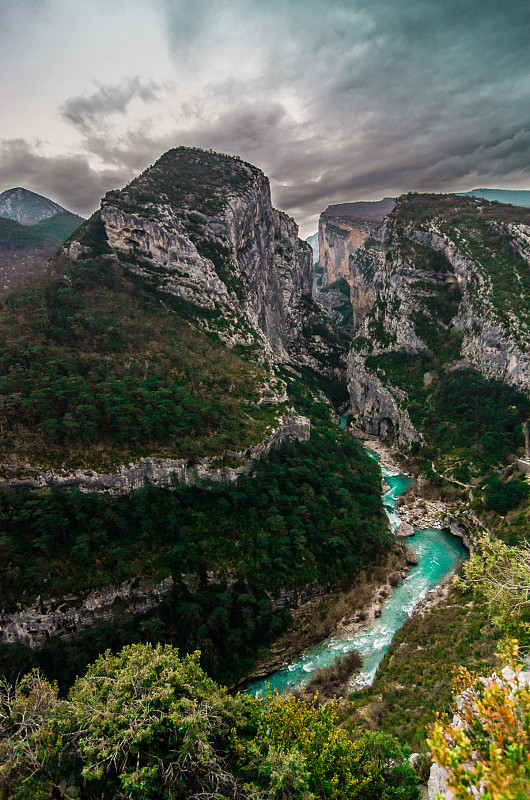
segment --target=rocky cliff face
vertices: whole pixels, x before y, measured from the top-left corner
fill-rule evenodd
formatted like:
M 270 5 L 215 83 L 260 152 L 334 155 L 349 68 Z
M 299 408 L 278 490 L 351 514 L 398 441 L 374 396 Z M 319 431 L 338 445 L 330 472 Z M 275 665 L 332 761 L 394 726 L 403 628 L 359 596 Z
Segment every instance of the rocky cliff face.
M 282 418 L 277 428 L 263 441 L 240 452 L 227 450 L 222 456 L 190 459 L 168 459 L 145 457 L 120 469 L 117 473 L 99 473 L 95 471 L 80 470 L 74 471 L 61 470 L 55 471 L 43 471 L 34 478 L 7 478 L 0 481 L 0 487 L 27 487 L 33 489 L 40 489 L 48 487 L 76 488 L 86 492 L 107 492 L 113 495 L 126 495 L 144 486 L 146 481 L 155 486 L 171 488 L 176 482 L 191 486 L 201 481 L 230 482 L 250 473 L 256 459 L 264 458 L 270 451 L 278 448 L 290 441 L 309 441 L 311 427 L 309 418 L 296 414 L 291 408 Z M 228 460 L 237 466 L 223 466 L 223 462 Z
M 350 397 L 351 421 L 366 433 L 390 440 L 403 447 L 412 442 L 422 442 L 423 438 L 414 427 L 404 404 L 406 393 L 397 387 L 385 387 L 381 380 L 367 370 L 364 364 L 364 359 L 359 354 L 352 352 L 349 357 L 348 370 L 348 388 Z
M 334 217 L 332 207 L 321 215 L 319 222 L 319 262 L 323 270 L 323 285 L 328 286 L 344 277 L 349 283 L 350 271 L 350 258 L 366 241 L 373 234 L 377 235 L 380 231 L 380 225 L 346 217 Z
M 294 344 L 300 338 L 303 322 L 300 304 L 303 298 L 312 296 L 311 248 L 298 238 L 298 226 L 289 216 L 272 207 L 268 180 L 260 170 L 236 158 L 180 147 L 165 154 L 156 164 L 122 190 L 108 193 L 102 202 L 100 215 L 111 252 L 129 269 L 154 282 L 160 291 L 173 294 L 198 307 L 214 313 L 197 315 L 203 328 L 213 331 L 229 345 L 256 346 L 275 360 L 290 361 Z M 68 243 L 69 258 L 86 257 L 86 246 L 82 239 Z M 204 171 L 204 184 L 199 183 Z
M 120 604 L 122 618 L 144 616 L 158 607 L 167 599 L 175 585 L 175 580 L 168 576 L 157 583 L 132 580 L 91 592 L 84 598 L 75 595 L 47 600 L 38 599 L 35 603 L 11 613 L 0 613 L 0 645 L 18 643 L 36 650 L 42 649 L 53 636 L 63 641 L 72 641 L 81 631 L 114 621 L 116 614 L 116 605 Z M 275 595 L 269 594 L 273 613 L 287 609 L 296 608 L 312 599 L 329 593 L 332 587 L 315 582 L 280 591 Z M 211 572 L 207 574 L 207 584 L 215 585 L 220 578 L 217 574 Z M 227 577 L 228 585 L 235 580 Z
M 318 278 L 316 282 L 316 296 L 336 321 L 346 316 L 345 307 L 351 320 L 351 329 L 356 330 L 376 300 L 373 279 L 380 251 L 383 218 L 394 208 L 394 201 L 386 197 L 382 202 L 352 203 L 329 206 L 319 219 L 319 255 Z
M 530 384 L 530 308 L 527 291 L 530 286 L 529 213 L 524 210 L 474 199 L 451 196 L 408 195 L 399 199 L 396 208 L 384 221 L 379 248 L 374 248 L 370 270 L 361 248 L 353 257 L 362 258 L 359 275 L 370 276 L 374 302 L 367 311 L 369 298 L 366 292 L 359 302 L 352 294 L 354 318 L 362 320 L 356 331 L 349 371 L 350 390 L 353 408 L 367 431 L 376 432 L 382 418 L 372 401 L 364 412 L 359 397 L 376 398 L 381 392 L 381 379 L 402 414 L 407 404 L 407 395 L 393 387 L 383 370 L 378 376 L 363 367 L 365 359 L 392 353 L 415 355 L 445 370 L 472 368 L 488 378 L 494 378 L 527 391 Z M 413 431 L 385 401 L 383 405 L 393 423 L 384 430 L 400 430 L 399 440 L 419 441 Z M 426 373 L 425 380 L 431 382 L 438 373 Z
M 521 221 L 509 222 L 502 220 L 503 210 L 496 203 L 489 206 L 486 213 L 480 199 L 462 198 L 463 208 L 459 209 L 459 198 L 453 198 L 450 205 L 439 204 L 433 195 L 422 219 L 415 219 L 414 196 L 407 196 L 399 202 L 395 213 L 389 217 L 383 232 L 382 258 L 374 276 L 378 301 L 366 320 L 361 334 L 373 339 L 372 349 L 420 352 L 434 349 L 428 327 L 448 332 L 453 328 L 463 336 L 457 357 L 466 360 L 488 377 L 493 377 L 524 388 L 529 385 L 529 363 L 530 331 L 527 320 L 530 310 L 526 296 L 530 258 L 529 227 Z M 522 220 L 528 212 L 514 209 Z

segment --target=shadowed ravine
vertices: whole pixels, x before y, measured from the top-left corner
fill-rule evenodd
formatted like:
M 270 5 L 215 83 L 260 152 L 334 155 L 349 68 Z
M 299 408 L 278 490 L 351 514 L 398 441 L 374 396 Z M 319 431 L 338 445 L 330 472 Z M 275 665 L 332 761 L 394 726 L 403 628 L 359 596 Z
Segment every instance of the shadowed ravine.
M 407 542 L 418 554 L 418 564 L 412 567 L 406 577 L 394 590 L 384 604 L 381 616 L 371 622 L 364 628 L 350 633 L 346 630 L 340 631 L 304 652 L 298 659 L 262 680 L 252 682 L 247 688 L 247 692 L 256 695 L 263 693 L 268 685 L 273 692 L 289 691 L 307 683 L 315 669 L 330 666 L 338 655 L 357 649 L 363 656 L 363 668 L 353 684 L 357 687 L 371 684 L 377 669 L 396 632 L 410 615 L 417 604 L 428 592 L 443 581 L 466 557 L 467 552 L 460 539 L 440 529 L 416 530 L 416 534 Z M 393 531 L 401 521 L 396 512 L 397 500 L 410 484 L 412 479 L 403 474 L 393 472 L 382 466 L 382 473 L 389 488 L 382 497 Z M 369 455 L 379 462 L 379 457 L 367 448 Z

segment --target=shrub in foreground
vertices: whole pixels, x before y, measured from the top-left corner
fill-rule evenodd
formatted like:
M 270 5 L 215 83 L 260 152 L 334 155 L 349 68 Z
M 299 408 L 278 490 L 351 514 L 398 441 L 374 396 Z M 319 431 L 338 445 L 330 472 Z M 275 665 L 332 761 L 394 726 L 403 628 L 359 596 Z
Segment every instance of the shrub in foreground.
M 419 800 L 416 777 L 407 760 L 407 753 L 393 738 L 373 733 L 354 740 L 336 725 L 334 705 L 316 709 L 293 698 L 269 698 L 264 703 L 244 695 L 231 696 L 200 669 L 198 652 L 181 658 L 172 646 L 132 645 L 115 655 L 108 652 L 99 658 L 74 685 L 67 700 L 58 699 L 58 690 L 33 671 L 14 688 L 4 684 L 0 700 L 0 795 L 3 800 L 36 800 L 40 798 L 92 800 L 182 800 L 190 798 L 276 800 L 291 798 L 302 800 Z

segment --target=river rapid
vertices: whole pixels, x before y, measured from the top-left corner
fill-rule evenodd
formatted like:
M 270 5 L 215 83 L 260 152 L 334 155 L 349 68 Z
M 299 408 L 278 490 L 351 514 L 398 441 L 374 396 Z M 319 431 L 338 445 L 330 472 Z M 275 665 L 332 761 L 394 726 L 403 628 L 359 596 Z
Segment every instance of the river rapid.
M 418 554 L 418 564 L 410 569 L 407 575 L 393 591 L 384 604 L 381 615 L 362 628 L 349 633 L 347 628 L 335 632 L 332 636 L 307 650 L 296 660 L 265 678 L 247 685 L 246 691 L 255 696 L 264 694 L 267 687 L 280 693 L 291 691 L 307 683 L 317 668 L 330 666 L 337 656 L 355 649 L 363 656 L 363 668 L 352 684 L 352 689 L 372 684 L 377 669 L 396 632 L 411 614 L 414 608 L 426 595 L 429 591 L 438 585 L 465 560 L 468 554 L 460 539 L 440 529 L 415 529 L 415 535 L 407 540 L 407 544 Z M 398 498 L 414 480 L 405 475 L 388 469 L 380 464 L 383 477 L 389 488 L 382 495 L 383 504 L 394 532 L 401 521 L 396 511 Z M 366 448 L 369 455 L 380 463 L 379 456 Z

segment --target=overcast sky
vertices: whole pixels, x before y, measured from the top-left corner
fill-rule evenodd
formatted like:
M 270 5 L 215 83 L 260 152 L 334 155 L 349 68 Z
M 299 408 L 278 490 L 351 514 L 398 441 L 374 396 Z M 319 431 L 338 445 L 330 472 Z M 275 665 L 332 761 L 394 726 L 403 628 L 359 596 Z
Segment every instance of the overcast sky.
M 124 184 L 169 148 L 185 143 L 239 155 L 260 167 L 270 177 L 275 205 L 296 217 L 304 237 L 316 230 L 319 213 L 330 203 L 395 196 L 407 190 L 434 191 L 465 190 L 477 187 L 530 188 L 530 14 L 523 0 L 246 0 L 0 0 L 0 190 L 20 185 L 40 193 L 85 216 L 97 207 L 104 191 Z

